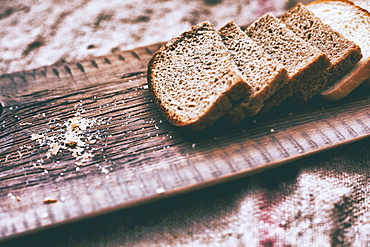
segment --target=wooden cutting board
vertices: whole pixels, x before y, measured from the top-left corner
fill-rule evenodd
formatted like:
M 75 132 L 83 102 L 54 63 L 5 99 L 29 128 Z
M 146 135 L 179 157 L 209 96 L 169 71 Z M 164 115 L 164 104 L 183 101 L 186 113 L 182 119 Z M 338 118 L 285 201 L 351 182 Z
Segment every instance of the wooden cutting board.
M 172 126 L 164 119 L 153 102 L 146 81 L 147 62 L 162 44 L 148 46 L 73 63 L 68 63 L 0 76 L 0 101 L 3 106 L 0 129 L 0 241 L 50 227 L 141 204 L 235 179 L 278 166 L 315 153 L 370 136 L 370 99 L 366 96 L 356 96 L 331 105 L 325 106 L 320 103 L 301 106 L 287 106 L 274 109 L 270 114 L 245 121 L 237 126 L 230 126 L 221 121 L 202 133 L 191 133 Z

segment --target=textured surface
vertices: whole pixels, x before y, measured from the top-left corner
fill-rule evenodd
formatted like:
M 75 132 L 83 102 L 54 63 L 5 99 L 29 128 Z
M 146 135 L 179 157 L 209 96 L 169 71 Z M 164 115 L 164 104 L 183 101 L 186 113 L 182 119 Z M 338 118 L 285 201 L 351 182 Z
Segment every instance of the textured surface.
M 0 8 L 1 35 L 0 50 L 0 73 L 6 73 L 39 67 L 65 61 L 79 60 L 94 55 L 104 55 L 115 51 L 129 49 L 158 42 L 167 41 L 200 22 L 209 21 L 218 27 L 231 20 L 244 24 L 251 22 L 263 13 L 271 11 L 277 14 L 282 13 L 288 2 L 284 1 L 254 1 L 226 0 L 222 1 L 218 0 L 168 1 L 154 0 L 144 1 L 140 0 L 124 1 L 86 0 L 72 0 L 67 3 L 60 1 L 39 1 L 35 0 L 23 1 L 2 0 Z
M 369 245 L 370 217 L 370 190 L 369 183 L 370 143 L 367 139 L 362 141 L 256 175 L 189 194 L 73 224 L 31 235 L 3 245 L 6 246 L 179 246 L 359 246 Z M 252 1 L 248 3 L 227 0 L 221 1 L 163 2 L 167 5 L 181 6 L 183 15 L 178 13 L 179 8 L 167 8 L 163 18 L 172 18 L 175 24 L 167 24 L 154 15 L 164 12 L 154 11 L 149 22 L 141 22 L 136 25 L 115 25 L 117 32 L 105 26 L 117 23 L 115 19 L 101 21 L 98 30 L 93 34 L 95 17 L 104 10 L 120 9 L 100 1 L 90 1 L 91 6 L 98 6 L 87 11 L 83 4 L 79 7 L 72 1 L 65 5 L 60 2 L 42 4 L 36 1 L 20 2 L 2 1 L 0 17 L 2 37 L 14 37 L 15 43 L 1 39 L 0 45 L 7 57 L 1 60 L 3 72 L 31 69 L 53 63 L 63 57 L 68 61 L 85 58 L 91 55 L 105 55 L 118 46 L 120 50 L 172 38 L 190 26 L 190 22 L 175 21 L 185 16 L 187 20 L 226 20 L 216 24 L 220 26 L 232 19 L 241 25 L 269 10 L 281 11 L 288 3 L 281 1 Z M 145 20 L 144 16 L 138 19 L 148 5 L 152 9 L 160 5 L 153 5 L 151 1 L 141 2 L 137 1 L 132 4 L 136 9 L 127 16 L 131 19 Z M 61 25 L 50 25 L 56 14 L 67 10 L 71 10 L 74 21 L 68 24 L 61 21 Z M 23 53 L 38 35 L 45 35 L 50 42 L 45 42 L 43 46 L 30 45 L 30 52 Z M 11 204 L 17 203 L 17 194 L 9 194 L 4 202 Z M 129 97 L 136 97 L 146 90 L 140 89 L 125 95 Z M 132 39 L 138 26 L 144 27 L 137 40 Z M 96 167 L 104 179 L 109 173 L 102 167 Z M 53 27 L 57 33 L 65 34 L 54 39 L 50 36 Z M 101 95 L 107 99 L 121 96 L 105 94 L 103 90 Z M 67 34 L 76 35 L 74 42 L 68 41 Z M 36 190 L 34 200 L 43 199 L 43 195 L 38 195 Z M 103 111 L 114 105 L 102 104 Z M 269 126 L 266 131 L 280 131 Z M 50 17 L 50 23 L 45 24 L 46 15 Z M 33 30 L 37 26 L 27 37 L 25 29 Z M 18 19 L 20 25 L 10 24 Z M 123 39 L 130 39 L 131 43 L 125 43 Z M 130 144 L 129 148 L 135 151 L 135 146 Z M 59 201 L 48 206 L 58 206 Z M 134 54 L 125 54 L 131 59 Z M 155 123 L 147 123 L 154 128 Z M 23 24 L 32 22 L 32 26 Z M 76 184 L 76 190 L 82 185 Z M 167 132 L 159 137 L 166 137 Z M 193 151 L 200 147 L 195 145 Z M 42 119 L 42 111 L 38 118 Z M 46 59 L 52 54 L 51 60 Z

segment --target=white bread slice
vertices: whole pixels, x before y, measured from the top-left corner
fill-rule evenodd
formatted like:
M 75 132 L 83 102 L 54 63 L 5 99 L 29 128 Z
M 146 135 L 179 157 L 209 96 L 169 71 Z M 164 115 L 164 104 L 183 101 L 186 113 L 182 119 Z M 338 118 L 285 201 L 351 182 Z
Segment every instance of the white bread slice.
M 218 32 L 245 80 L 252 88 L 250 97 L 245 98 L 242 103 L 230 110 L 225 117 L 232 122 L 237 123 L 244 118 L 254 116 L 258 113 L 263 106 L 264 101 L 273 94 L 286 83 L 288 77 L 286 69 L 282 65 L 271 58 L 258 44 L 245 34 L 245 33 L 235 22 L 231 21 L 226 24 L 219 29 Z
M 351 0 L 352 3 L 360 7 L 370 13 L 370 0 Z M 369 88 L 370 86 L 370 78 L 368 79 L 364 82 Z
M 303 86 L 295 95 L 300 102 L 306 102 L 311 98 L 322 91 L 325 87 L 336 80 L 339 76 L 343 75 L 356 65 L 355 64 L 362 58 L 361 50 L 359 46 L 344 37 L 339 33 L 332 29 L 329 25 L 325 24 L 302 4 L 298 3 L 281 16 L 280 18 L 295 34 L 320 50 L 327 55 L 331 63 L 330 67 L 310 81 L 307 81 L 308 84 Z
M 282 101 L 296 93 L 305 83 L 319 73 L 326 69 L 330 64 L 329 58 L 318 49 L 294 34 L 289 28 L 273 15 L 268 12 L 246 28 L 245 33 L 263 48 L 265 52 L 269 54 L 272 58 L 283 65 L 288 72 L 289 79 L 287 83 L 274 94 L 271 97 L 267 98 L 260 113 L 265 113 L 282 102 Z
M 363 57 L 357 65 L 349 72 L 333 84 L 320 93 L 323 98 L 330 101 L 336 101 L 345 97 L 367 79 L 370 78 L 370 28 L 370 17 L 369 13 L 350 2 L 345 0 L 321 0 L 308 4 L 307 8 L 311 11 L 325 23 L 331 26 L 335 30 L 342 34 L 345 37 L 360 46 Z
M 209 126 L 231 109 L 233 105 L 250 92 L 250 86 L 245 82 L 218 34 L 212 25 L 208 21 L 194 26 L 190 30 L 183 33 L 170 41 L 159 50 L 153 57 L 149 63 L 148 68 L 148 84 L 155 100 L 162 112 L 169 122 L 176 126 L 188 127 L 193 130 L 201 130 Z

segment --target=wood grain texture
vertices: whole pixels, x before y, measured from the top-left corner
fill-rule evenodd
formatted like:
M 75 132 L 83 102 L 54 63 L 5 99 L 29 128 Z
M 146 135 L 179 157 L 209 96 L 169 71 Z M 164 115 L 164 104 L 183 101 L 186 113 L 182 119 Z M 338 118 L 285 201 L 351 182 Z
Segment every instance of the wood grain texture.
M 149 46 L 74 63 L 70 63 L 0 76 L 0 99 L 4 109 L 1 117 L 0 142 L 0 238 L 5 239 L 21 234 L 119 209 L 130 207 L 245 176 L 268 169 L 331 148 L 370 136 L 370 99 L 366 97 L 358 98 L 324 107 L 300 108 L 294 112 L 263 116 L 247 120 L 235 127 L 221 121 L 202 133 L 190 133 L 167 123 L 153 102 L 146 83 L 146 68 L 148 61 L 161 44 Z M 55 155 L 47 155 L 51 147 L 31 138 L 34 134 L 52 137 L 61 134 L 65 122 L 76 116 L 95 120 L 95 125 L 85 131 L 86 135 L 95 137 L 85 148 L 91 154 L 83 163 L 67 150 L 61 150 Z

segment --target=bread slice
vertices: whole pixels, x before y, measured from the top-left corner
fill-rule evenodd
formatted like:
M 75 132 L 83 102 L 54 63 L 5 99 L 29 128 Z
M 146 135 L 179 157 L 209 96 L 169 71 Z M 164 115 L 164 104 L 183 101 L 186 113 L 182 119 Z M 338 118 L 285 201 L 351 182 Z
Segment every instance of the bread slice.
M 311 98 L 324 89 L 324 87 L 331 83 L 341 75 L 350 70 L 360 60 L 362 56 L 360 47 L 353 42 L 348 40 L 339 33 L 333 30 L 329 25 L 325 24 L 302 4 L 298 3 L 284 14 L 280 18 L 295 34 L 320 50 L 329 58 L 331 63 L 330 67 L 317 76 L 313 80 L 306 81 L 307 85 L 305 85 L 295 94 L 301 101 L 306 102 Z
M 370 27 L 370 16 L 368 12 L 349 2 L 344 0 L 324 0 L 311 3 L 306 6 L 311 11 L 325 23 L 329 25 L 348 39 L 356 43 L 361 49 L 363 57 L 350 72 L 347 73 L 332 85 L 327 88 L 320 93 L 323 98 L 332 101 L 336 101 L 345 97 L 367 79 L 370 77 Z
M 360 7 L 370 13 L 370 1 L 368 0 L 352 0 L 351 2 L 356 5 Z M 370 86 L 370 78 L 368 79 L 364 82 L 369 88 Z
M 250 93 L 250 87 L 243 79 L 237 67 L 230 56 L 220 37 L 212 25 L 208 21 L 194 26 L 190 30 L 183 33 L 170 41 L 158 50 L 149 63 L 148 68 L 148 84 L 155 100 L 165 117 L 175 126 L 183 126 L 195 130 L 201 130 L 213 123 L 225 113 L 230 110 L 235 103 Z
M 303 85 L 315 75 L 320 73 L 330 65 L 328 57 L 316 48 L 297 36 L 289 29 L 281 21 L 268 12 L 245 29 L 246 34 L 259 44 L 271 57 L 283 65 L 288 72 L 289 80 L 286 84 L 273 95 L 266 100 L 261 111 L 263 113 L 268 111 L 275 106 L 279 104 L 285 99 L 291 96 L 299 90 L 300 90 Z
M 271 58 L 257 43 L 247 36 L 235 22 L 231 21 L 226 24 L 218 30 L 218 32 L 245 80 L 251 87 L 251 95 L 243 100 L 241 104 L 233 108 L 228 112 L 226 117 L 233 122 L 236 123 L 247 117 L 255 116 L 261 109 L 265 100 L 273 94 L 287 82 L 287 71 L 282 65 Z

